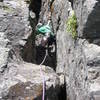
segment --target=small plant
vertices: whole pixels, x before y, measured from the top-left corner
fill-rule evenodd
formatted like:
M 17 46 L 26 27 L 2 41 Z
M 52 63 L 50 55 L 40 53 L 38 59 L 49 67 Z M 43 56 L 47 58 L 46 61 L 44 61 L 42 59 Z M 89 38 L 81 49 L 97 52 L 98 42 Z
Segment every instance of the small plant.
M 4 10 L 8 12 L 12 12 L 13 10 L 13 8 L 9 7 L 6 5 L 4 5 L 3 7 L 3 11 Z
M 3 8 L 4 10 L 8 10 L 10 8 L 8 6 L 4 5 Z
M 72 13 L 70 17 L 68 18 L 67 23 L 67 32 L 71 33 L 73 39 L 74 37 L 74 39 L 77 38 L 77 30 L 76 32 L 77 28 L 77 19 L 75 14 L 73 10 Z

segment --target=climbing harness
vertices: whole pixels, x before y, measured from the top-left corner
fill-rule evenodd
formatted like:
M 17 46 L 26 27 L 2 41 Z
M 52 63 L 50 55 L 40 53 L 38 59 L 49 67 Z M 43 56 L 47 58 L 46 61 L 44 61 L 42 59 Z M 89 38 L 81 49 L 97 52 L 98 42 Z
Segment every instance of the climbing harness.
M 45 78 L 42 72 L 42 69 L 41 64 L 42 66 L 45 61 L 48 54 L 48 52 L 46 48 L 46 52 L 43 60 L 40 65 L 40 69 L 41 75 L 43 79 L 43 91 L 42 96 L 42 100 L 45 100 Z

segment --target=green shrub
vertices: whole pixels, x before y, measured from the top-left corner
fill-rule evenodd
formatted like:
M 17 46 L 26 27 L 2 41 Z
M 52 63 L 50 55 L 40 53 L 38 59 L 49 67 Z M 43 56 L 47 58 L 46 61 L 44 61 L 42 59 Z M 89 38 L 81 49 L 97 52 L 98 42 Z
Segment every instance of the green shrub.
M 67 23 L 67 32 L 71 33 L 72 37 L 73 38 L 75 38 L 73 39 L 77 38 L 77 19 L 75 14 L 73 10 L 72 12 L 72 15 L 68 18 Z

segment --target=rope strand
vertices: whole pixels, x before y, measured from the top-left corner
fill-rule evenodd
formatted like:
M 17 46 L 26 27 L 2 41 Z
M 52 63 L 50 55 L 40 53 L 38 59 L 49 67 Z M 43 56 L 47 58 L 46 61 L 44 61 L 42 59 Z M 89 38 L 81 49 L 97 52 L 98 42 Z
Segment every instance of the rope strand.
M 45 100 L 45 78 L 43 74 L 41 65 L 44 63 L 48 54 L 47 48 L 46 50 L 45 57 L 44 58 L 40 65 L 41 68 L 40 69 L 41 75 L 43 79 L 43 91 L 42 96 L 42 100 Z

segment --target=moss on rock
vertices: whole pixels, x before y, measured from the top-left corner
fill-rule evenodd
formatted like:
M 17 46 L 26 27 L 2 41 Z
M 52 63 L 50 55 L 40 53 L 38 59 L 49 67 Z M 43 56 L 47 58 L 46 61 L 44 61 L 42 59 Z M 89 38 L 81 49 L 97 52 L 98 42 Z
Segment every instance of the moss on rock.
M 75 14 L 73 10 L 72 13 L 70 17 L 68 18 L 67 23 L 67 32 L 71 33 L 73 39 L 74 37 L 74 40 L 77 36 L 77 19 Z

